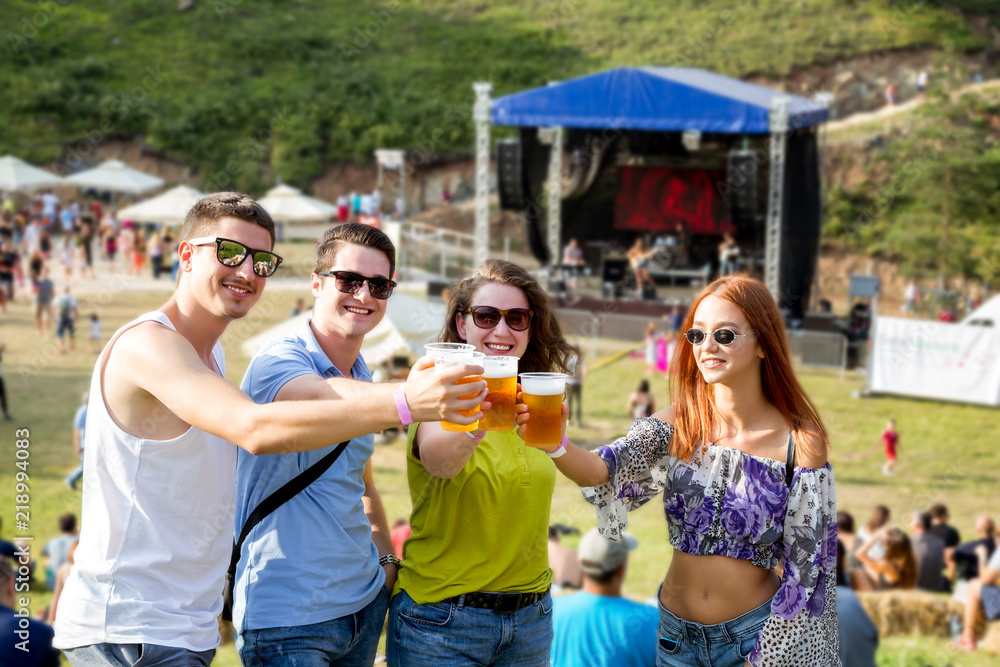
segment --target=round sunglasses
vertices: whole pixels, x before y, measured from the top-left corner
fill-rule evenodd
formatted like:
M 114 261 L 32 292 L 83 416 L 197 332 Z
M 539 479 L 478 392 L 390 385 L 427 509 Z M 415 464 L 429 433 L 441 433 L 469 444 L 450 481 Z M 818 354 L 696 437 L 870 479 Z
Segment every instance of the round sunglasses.
M 270 251 L 254 249 L 248 247 L 237 241 L 220 237 L 197 237 L 186 242 L 193 246 L 201 246 L 216 243 L 216 259 L 226 267 L 234 268 L 242 265 L 248 256 L 252 257 L 252 269 L 256 275 L 266 278 L 273 275 L 283 260 L 280 256 Z
M 735 342 L 737 337 L 743 337 L 752 336 L 755 334 L 737 334 L 729 329 L 719 329 L 712 332 L 706 332 L 696 328 L 691 328 L 684 334 L 689 343 L 696 346 L 701 344 L 706 340 L 707 336 L 712 335 L 716 343 L 720 345 L 727 346 Z
M 484 329 L 494 328 L 503 317 L 509 329 L 516 331 L 525 331 L 530 324 L 534 311 L 520 308 L 502 310 L 488 306 L 476 306 L 468 308 L 464 311 L 467 315 L 471 312 L 475 326 Z
M 379 300 L 387 300 L 392 294 L 393 290 L 397 283 L 387 278 L 369 277 L 354 272 L 353 271 L 319 271 L 317 275 L 335 278 L 335 285 L 339 292 L 350 294 L 355 294 L 366 281 L 369 285 L 369 291 L 372 297 Z

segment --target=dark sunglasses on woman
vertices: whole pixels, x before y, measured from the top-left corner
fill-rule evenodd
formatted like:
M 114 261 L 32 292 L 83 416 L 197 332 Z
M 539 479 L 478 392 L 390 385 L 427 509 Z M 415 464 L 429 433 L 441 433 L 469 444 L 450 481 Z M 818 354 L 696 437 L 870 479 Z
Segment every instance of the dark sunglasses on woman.
M 706 339 L 708 335 L 712 335 L 714 339 L 719 345 L 728 346 L 735 342 L 737 337 L 745 337 L 754 335 L 752 334 L 737 334 L 729 329 L 719 329 L 712 332 L 706 332 L 696 328 L 691 328 L 685 334 L 686 339 L 693 345 L 701 345 Z
M 488 306 L 477 306 L 466 309 L 465 313 L 473 314 L 473 321 L 476 326 L 483 329 L 489 329 L 495 327 L 503 316 L 508 328 L 517 331 L 523 331 L 527 329 L 533 316 L 533 311 L 520 308 L 502 310 Z
M 254 249 L 250 248 L 239 242 L 221 237 L 197 237 L 186 242 L 193 246 L 200 246 L 215 243 L 217 260 L 222 264 L 228 267 L 233 268 L 240 266 L 248 256 L 252 256 L 252 267 L 255 274 L 265 278 L 273 275 L 282 261 L 280 256 L 270 251 Z
M 350 294 L 355 294 L 366 281 L 369 285 L 369 291 L 372 297 L 379 300 L 385 300 L 390 297 L 397 282 L 386 278 L 368 277 L 351 271 L 320 271 L 317 275 L 335 278 L 335 285 L 339 292 Z

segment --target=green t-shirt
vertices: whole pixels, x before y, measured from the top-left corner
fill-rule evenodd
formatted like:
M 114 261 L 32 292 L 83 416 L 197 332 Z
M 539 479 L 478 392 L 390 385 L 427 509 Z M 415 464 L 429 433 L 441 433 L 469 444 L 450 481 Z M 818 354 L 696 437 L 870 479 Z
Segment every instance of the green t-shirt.
M 407 451 L 407 474 L 412 504 L 411 533 L 403 548 L 403 562 L 394 591 L 405 590 L 417 603 L 424 604 L 475 591 L 498 592 L 543 592 L 551 585 L 552 574 L 548 561 L 547 533 L 556 472 L 555 464 L 543 451 L 525 445 L 514 430 L 487 433 L 461 472 L 452 479 L 433 477 L 413 455 L 413 442 L 418 424 L 409 428 Z

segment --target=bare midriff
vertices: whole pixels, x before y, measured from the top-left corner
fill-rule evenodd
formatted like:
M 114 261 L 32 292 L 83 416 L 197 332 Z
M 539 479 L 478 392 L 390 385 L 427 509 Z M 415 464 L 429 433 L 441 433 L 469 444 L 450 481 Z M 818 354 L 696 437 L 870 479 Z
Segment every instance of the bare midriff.
M 718 555 L 694 555 L 675 550 L 660 592 L 660 603 L 669 611 L 681 619 L 706 625 L 711 625 L 729 621 L 760 606 L 772 598 L 778 589 L 780 581 L 778 575 L 772 570 L 761 569 L 749 561 Z

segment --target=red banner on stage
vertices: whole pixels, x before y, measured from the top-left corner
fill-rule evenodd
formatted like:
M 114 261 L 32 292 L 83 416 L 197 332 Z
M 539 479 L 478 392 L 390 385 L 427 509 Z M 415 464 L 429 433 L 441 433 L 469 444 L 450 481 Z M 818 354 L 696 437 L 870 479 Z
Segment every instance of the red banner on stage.
M 734 230 L 730 217 L 729 205 L 716 191 L 715 184 L 726 182 L 726 173 L 722 170 L 628 167 L 620 169 L 621 180 L 615 204 L 614 228 L 618 230 L 661 232 L 675 231 L 682 224 L 690 234 L 719 234 Z

